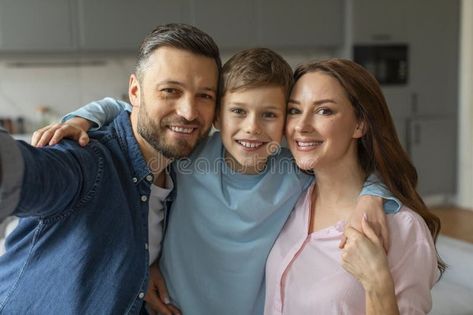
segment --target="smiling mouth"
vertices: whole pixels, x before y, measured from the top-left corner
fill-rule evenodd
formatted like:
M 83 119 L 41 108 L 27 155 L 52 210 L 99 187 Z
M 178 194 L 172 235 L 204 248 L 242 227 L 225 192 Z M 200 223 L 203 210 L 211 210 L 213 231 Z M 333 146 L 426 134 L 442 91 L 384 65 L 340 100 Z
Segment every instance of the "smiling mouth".
M 265 144 L 265 142 L 257 141 L 238 140 L 235 141 L 246 149 L 250 150 L 254 150 L 258 149 Z
M 322 141 L 295 141 L 298 147 L 301 148 L 312 148 L 320 145 L 324 142 Z
M 172 126 L 167 127 L 172 131 L 176 133 L 183 134 L 190 134 L 196 130 L 198 129 L 194 127 L 190 127 Z

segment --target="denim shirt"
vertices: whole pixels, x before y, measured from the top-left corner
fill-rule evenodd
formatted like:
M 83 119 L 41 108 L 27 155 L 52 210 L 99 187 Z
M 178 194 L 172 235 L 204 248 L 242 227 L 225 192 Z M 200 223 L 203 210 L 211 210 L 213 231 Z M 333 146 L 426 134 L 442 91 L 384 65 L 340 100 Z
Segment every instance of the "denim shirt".
M 12 214 L 21 218 L 19 224 L 6 241 L 6 253 L 0 257 L 0 314 L 139 314 L 147 287 L 148 277 L 148 253 L 147 234 L 148 200 L 153 177 L 142 155 L 131 129 L 129 113 L 124 112 L 102 130 L 90 134 L 92 142 L 83 149 L 71 141 L 64 141 L 55 146 L 41 149 L 34 148 L 23 142 L 4 141 L 5 133 L 0 139 L 0 156 L 4 157 L 9 149 L 5 143 L 19 147 L 24 164 L 24 173 L 21 185 L 21 196 Z M 0 201 L 0 210 L 10 197 L 3 192 Z M 3 160 L 1 165 L 3 170 L 10 169 L 11 162 Z M 4 181 L 1 186 L 8 186 Z

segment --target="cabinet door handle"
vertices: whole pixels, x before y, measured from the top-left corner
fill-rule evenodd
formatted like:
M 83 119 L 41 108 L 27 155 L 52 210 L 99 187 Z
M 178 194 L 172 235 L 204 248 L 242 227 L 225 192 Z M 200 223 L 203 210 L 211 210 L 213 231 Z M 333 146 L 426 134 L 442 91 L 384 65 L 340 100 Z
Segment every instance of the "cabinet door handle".
M 416 93 L 412 93 L 411 96 L 411 112 L 413 115 L 417 115 L 418 113 L 418 94 Z
M 415 123 L 413 127 L 414 127 L 414 133 L 413 138 L 415 146 L 416 145 L 420 145 L 421 141 L 421 128 L 420 124 L 416 123 Z

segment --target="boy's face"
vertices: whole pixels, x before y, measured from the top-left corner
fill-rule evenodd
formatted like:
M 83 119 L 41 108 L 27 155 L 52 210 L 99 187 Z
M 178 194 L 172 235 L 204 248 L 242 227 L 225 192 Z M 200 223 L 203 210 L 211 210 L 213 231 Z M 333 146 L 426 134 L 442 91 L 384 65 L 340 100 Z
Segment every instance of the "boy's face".
M 264 86 L 231 92 L 227 92 L 222 99 L 221 107 L 215 124 L 221 131 L 222 142 L 226 150 L 225 157 L 227 164 L 234 170 L 242 173 L 253 174 L 260 172 L 264 169 L 268 156 L 278 150 L 283 134 L 285 121 L 286 107 L 286 100 L 283 88 L 276 86 Z

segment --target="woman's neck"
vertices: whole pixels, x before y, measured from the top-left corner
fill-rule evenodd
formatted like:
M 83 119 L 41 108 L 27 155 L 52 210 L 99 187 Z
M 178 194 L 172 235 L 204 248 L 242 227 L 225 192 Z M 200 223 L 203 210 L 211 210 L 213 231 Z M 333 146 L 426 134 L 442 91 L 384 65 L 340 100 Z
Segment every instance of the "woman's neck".
M 316 177 L 316 183 L 317 189 L 313 189 L 311 216 L 311 232 L 316 231 L 332 225 L 341 220 L 347 220 L 351 213 L 356 207 L 358 197 L 365 180 L 365 175 L 360 166 L 356 163 L 342 167 L 338 166 L 334 168 L 319 170 L 314 170 Z

